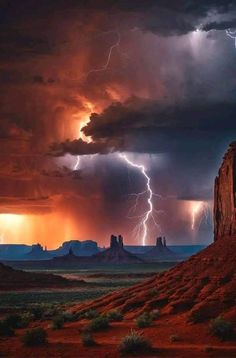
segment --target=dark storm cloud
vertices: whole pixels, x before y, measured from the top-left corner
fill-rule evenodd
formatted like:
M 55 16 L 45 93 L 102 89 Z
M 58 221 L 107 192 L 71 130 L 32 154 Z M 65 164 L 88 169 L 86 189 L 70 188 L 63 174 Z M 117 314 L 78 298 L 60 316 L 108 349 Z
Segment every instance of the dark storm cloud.
M 18 60 L 23 57 L 28 57 L 39 54 L 43 55 L 47 55 L 53 53 L 53 46 L 50 45 L 47 38 L 41 38 L 37 36 L 33 36 L 28 34 L 22 33 L 17 29 L 4 29 L 0 34 L 0 59 L 4 59 L 8 60 L 10 59 L 14 60 Z
M 54 156 L 62 156 L 66 153 L 69 153 L 73 155 L 80 155 L 95 154 L 99 153 L 102 154 L 106 154 L 109 152 L 109 148 L 105 143 L 99 142 L 91 143 L 87 143 L 83 141 L 80 139 L 76 140 L 72 141 L 68 140 L 62 143 L 54 143 L 50 146 L 48 154 Z
M 96 139 L 126 135 L 130 132 L 136 132 L 140 131 L 172 129 L 183 130 L 212 130 L 216 131 L 227 130 L 236 130 L 236 124 L 235 119 L 236 111 L 236 107 L 235 103 L 186 103 L 182 103 L 174 105 L 165 106 L 157 102 L 152 102 L 145 104 L 135 108 L 119 103 L 112 105 L 104 110 L 100 115 L 94 113 L 91 117 L 91 120 L 83 130 L 86 135 L 91 136 Z
M 208 23 L 202 27 L 201 28 L 202 31 L 208 31 L 206 32 L 213 30 L 224 30 L 236 27 L 236 19 L 232 19 L 232 20 L 216 22 L 216 21 Z
M 195 30 L 196 26 L 194 24 L 194 20 L 191 18 L 186 18 L 186 15 L 167 10 L 167 9 L 157 9 L 149 13 L 144 17 L 143 22 L 141 20 L 141 29 L 145 31 L 149 31 L 155 34 L 158 34 L 164 36 L 176 36 L 183 35 Z
M 175 1 L 157 0 L 136 1 L 116 0 L 107 1 L 105 0 L 89 1 L 67 0 L 49 1 L 44 0 L 39 2 L 35 0 L 27 0 L 23 2 L 16 0 L 7 0 L 2 2 L 0 17 L 3 30 L 13 26 L 13 31 L 7 33 L 3 32 L 2 36 L 9 39 L 10 46 L 9 49 L 9 55 L 14 53 L 14 43 L 18 43 L 19 48 L 26 49 L 30 52 L 38 52 L 47 53 L 51 51 L 51 47 L 47 39 L 43 38 L 34 39 L 31 35 L 21 34 L 15 27 L 16 23 L 22 24 L 22 22 L 31 21 L 36 18 L 40 18 L 49 22 L 51 17 L 60 16 L 67 16 L 76 11 L 80 12 L 83 11 L 85 20 L 90 18 L 91 13 L 98 12 L 107 12 L 108 15 L 117 14 L 120 23 L 121 18 L 119 12 L 127 14 L 131 20 L 133 15 L 138 16 L 136 25 L 145 31 L 149 31 L 163 35 L 178 35 L 185 34 L 195 29 L 200 18 L 204 17 L 211 11 L 215 11 L 219 13 L 226 13 L 236 9 L 235 1 L 225 0 L 213 0 L 205 1 L 201 0 L 197 2 L 184 0 Z M 131 22 L 135 27 L 135 22 Z M 109 22 L 103 26 L 109 25 Z
M 162 170 L 149 169 L 154 185 L 158 183 L 156 191 L 166 196 L 173 194 L 180 200 L 212 200 L 214 177 L 220 164 L 222 155 L 226 149 L 228 144 L 236 135 L 236 125 L 235 121 L 236 107 L 235 103 L 187 103 L 165 106 L 153 101 L 143 101 L 136 99 L 129 100 L 126 104 L 119 103 L 111 105 L 100 114 L 92 114 L 90 123 L 83 129 L 85 133 L 92 136 L 95 142 L 100 142 L 99 152 L 114 151 L 144 153 L 168 153 L 168 169 Z M 91 153 L 88 144 L 83 143 L 83 151 L 77 144 L 80 140 L 59 145 L 61 155 L 67 152 L 74 154 L 82 154 Z M 119 179 L 117 184 L 112 175 L 107 174 L 107 178 L 102 178 L 107 180 L 111 189 L 111 196 L 107 194 L 106 201 L 112 203 L 116 194 L 119 198 L 121 176 L 125 175 L 118 164 L 120 174 L 114 177 Z M 123 191 L 127 190 L 128 186 L 125 183 Z M 139 178 L 135 178 L 134 186 Z M 137 191 L 141 190 L 141 184 Z M 93 150 L 97 149 L 95 144 Z

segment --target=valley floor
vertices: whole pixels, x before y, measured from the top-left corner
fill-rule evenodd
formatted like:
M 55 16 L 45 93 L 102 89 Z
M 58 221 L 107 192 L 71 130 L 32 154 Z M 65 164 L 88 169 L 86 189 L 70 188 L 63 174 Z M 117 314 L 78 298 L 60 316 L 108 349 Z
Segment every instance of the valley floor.
M 41 347 L 24 347 L 21 341 L 21 337 L 25 330 L 17 330 L 16 336 L 9 338 L 1 338 L 0 343 L 0 357 L 25 358 L 45 358 L 49 357 L 62 358 L 73 358 L 77 357 L 84 358 L 115 358 L 120 357 L 118 349 L 121 339 L 133 329 L 143 332 L 144 336 L 149 339 L 152 344 L 154 349 L 152 353 L 145 355 L 145 357 L 191 358 L 212 357 L 218 357 L 223 358 L 236 357 L 236 341 L 226 342 L 221 342 L 216 338 L 211 336 L 209 332 L 208 323 L 194 324 L 186 323 L 186 318 L 184 314 L 180 315 L 159 318 L 154 322 L 152 326 L 144 329 L 137 329 L 134 321 L 126 320 L 122 322 L 117 322 L 111 323 L 111 327 L 102 332 L 94 333 L 94 337 L 97 343 L 96 347 L 84 347 L 81 342 L 81 333 L 87 321 L 83 321 L 68 323 L 60 330 L 52 330 L 49 326 L 49 322 L 34 323 L 34 326 L 40 326 L 46 328 L 48 332 L 48 345 Z M 174 335 L 179 337 L 177 342 L 170 342 L 170 337 Z M 135 356 L 141 358 L 144 354 Z

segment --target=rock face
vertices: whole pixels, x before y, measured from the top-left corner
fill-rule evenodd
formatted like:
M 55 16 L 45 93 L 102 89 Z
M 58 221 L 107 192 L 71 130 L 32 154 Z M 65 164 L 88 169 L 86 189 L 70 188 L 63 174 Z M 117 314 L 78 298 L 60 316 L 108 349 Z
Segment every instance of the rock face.
M 23 259 L 30 260 L 47 260 L 52 258 L 52 256 L 46 249 L 44 250 L 42 246 L 39 244 L 35 244 L 33 245 L 32 246 L 32 250 L 23 257 Z
M 97 242 L 90 240 L 83 241 L 75 240 L 71 240 L 63 243 L 61 247 L 60 247 L 56 250 L 52 250 L 51 253 L 54 257 L 68 254 L 69 250 L 72 249 L 75 256 L 91 256 L 99 252 L 98 245 L 97 247 Z
M 236 142 L 233 142 L 230 146 L 227 152 L 224 157 L 219 173 L 215 181 L 214 206 L 214 234 L 215 240 L 218 240 L 219 238 L 236 236 Z
M 13 260 L 22 259 L 23 256 L 31 251 L 32 247 L 28 245 L 20 244 L 0 244 L 0 260 Z

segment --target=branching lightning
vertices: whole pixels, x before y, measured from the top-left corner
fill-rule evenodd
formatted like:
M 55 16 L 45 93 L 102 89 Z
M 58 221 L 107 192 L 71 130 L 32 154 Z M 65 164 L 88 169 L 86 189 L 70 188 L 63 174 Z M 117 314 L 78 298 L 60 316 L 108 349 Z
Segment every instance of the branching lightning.
M 133 194 L 130 195 L 135 197 L 135 202 L 133 206 L 129 211 L 128 218 L 136 218 L 141 220 L 135 228 L 134 231 L 136 237 L 141 237 L 142 245 L 146 245 L 147 241 L 147 237 L 148 231 L 147 224 L 151 218 L 156 227 L 160 230 L 160 226 L 156 221 L 154 214 L 159 212 L 154 208 L 153 201 L 153 197 L 156 196 L 160 197 L 158 194 L 154 194 L 150 184 L 151 180 L 147 173 L 147 171 L 144 165 L 135 163 L 128 158 L 126 154 L 120 153 L 118 156 L 130 166 L 138 170 L 142 174 L 145 179 L 146 183 L 146 190 L 142 192 Z M 136 211 L 140 197 L 145 196 L 143 195 L 147 195 L 147 203 L 148 209 L 142 214 L 138 216 L 131 216 Z
M 234 39 L 235 49 L 236 47 L 236 30 L 227 29 L 226 31 L 226 35 L 231 38 Z

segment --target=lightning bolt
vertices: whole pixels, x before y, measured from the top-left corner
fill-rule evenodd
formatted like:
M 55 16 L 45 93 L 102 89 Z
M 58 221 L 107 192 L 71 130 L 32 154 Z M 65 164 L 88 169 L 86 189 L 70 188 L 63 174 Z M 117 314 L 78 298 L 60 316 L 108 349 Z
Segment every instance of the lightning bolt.
M 106 71 L 107 70 L 111 60 L 112 54 L 115 48 L 118 48 L 120 44 L 120 33 L 117 31 L 110 31 L 106 33 L 108 33 L 115 32 L 117 36 L 117 40 L 116 41 L 109 49 L 107 58 L 105 64 L 100 68 L 91 69 L 86 75 L 87 79 L 89 75 L 93 73 Z
M 146 183 L 146 190 L 140 193 L 135 194 L 131 194 L 131 196 L 135 196 L 136 200 L 134 205 L 131 209 L 128 215 L 129 218 L 136 218 L 140 219 L 140 223 L 135 227 L 134 231 L 138 237 L 141 233 L 141 239 L 142 245 L 145 245 L 147 240 L 148 228 L 147 226 L 150 219 L 151 219 L 156 227 L 160 229 L 160 228 L 154 217 L 154 213 L 159 213 L 154 207 L 153 202 L 153 197 L 158 195 L 153 193 L 150 182 L 151 182 L 150 178 L 147 173 L 147 171 L 144 165 L 140 165 L 133 162 L 124 154 L 119 154 L 119 157 L 124 161 L 130 166 L 138 170 L 142 174 L 145 179 Z M 87 78 L 93 73 L 104 72 L 108 69 L 113 53 L 115 49 L 119 49 L 121 39 L 119 31 L 108 31 L 107 33 L 113 32 L 117 34 L 117 38 L 114 44 L 110 46 L 106 60 L 102 67 L 92 69 L 80 78 Z M 147 200 L 148 210 L 143 213 L 142 215 L 138 216 L 131 216 L 131 213 L 135 212 L 137 208 L 140 198 L 147 194 Z M 80 158 L 81 157 L 77 156 L 77 160 L 74 166 L 74 170 L 78 170 L 80 162 Z M 82 128 L 81 126 L 80 131 L 80 138 L 84 136 L 81 135 Z
M 114 32 L 117 36 L 117 40 L 116 41 L 109 49 L 107 58 L 105 64 L 100 68 L 91 69 L 88 73 L 82 76 L 81 79 L 85 77 L 88 78 L 89 75 L 93 73 L 106 71 L 108 69 L 114 49 L 119 47 L 120 45 L 120 34 L 118 31 L 112 30 L 113 31 L 109 31 L 105 32 L 105 34 Z M 82 122 L 82 123 L 79 130 L 79 138 L 80 138 L 84 141 L 88 142 L 88 143 L 92 141 L 93 140 L 89 137 L 86 137 L 82 131 L 83 126 L 88 123 L 90 119 L 86 119 L 86 122 Z M 80 160 L 80 156 L 77 156 L 77 159 L 75 164 L 73 168 L 73 170 L 78 170 L 79 168 Z M 90 110 L 92 113 L 92 107 L 89 102 L 87 105 L 87 106 Z
M 236 47 L 236 30 L 227 29 L 226 31 L 226 35 L 231 38 L 234 39 L 235 49 Z
M 133 218 L 137 218 L 141 219 L 140 222 L 135 229 L 137 235 L 139 235 L 141 230 L 142 231 L 141 236 L 141 241 L 143 246 L 146 245 L 147 239 L 148 229 L 147 225 L 150 218 L 153 220 L 154 225 L 160 229 L 159 225 L 158 224 L 155 219 L 154 214 L 156 211 L 153 204 L 153 197 L 158 195 L 153 193 L 153 191 L 150 184 L 151 180 L 147 173 L 147 171 L 144 165 L 135 163 L 128 158 L 126 154 L 120 152 L 119 157 L 124 161 L 130 166 L 136 169 L 142 174 L 145 179 L 146 183 L 146 190 L 140 193 L 135 194 L 131 194 L 131 195 L 136 197 L 135 203 L 134 205 L 129 212 L 129 214 L 136 211 L 139 199 L 145 194 L 147 194 L 147 198 L 148 210 L 143 213 L 142 215 L 138 216 L 129 216 L 128 214 L 128 217 Z
M 208 203 L 207 202 L 199 201 L 200 202 L 195 202 L 192 204 L 191 213 L 191 229 L 194 231 L 199 229 L 203 220 L 207 223 L 209 222 L 210 212 L 210 207 Z
M 74 171 L 79 169 L 80 160 L 80 156 L 78 154 L 76 161 L 76 162 L 73 168 Z

